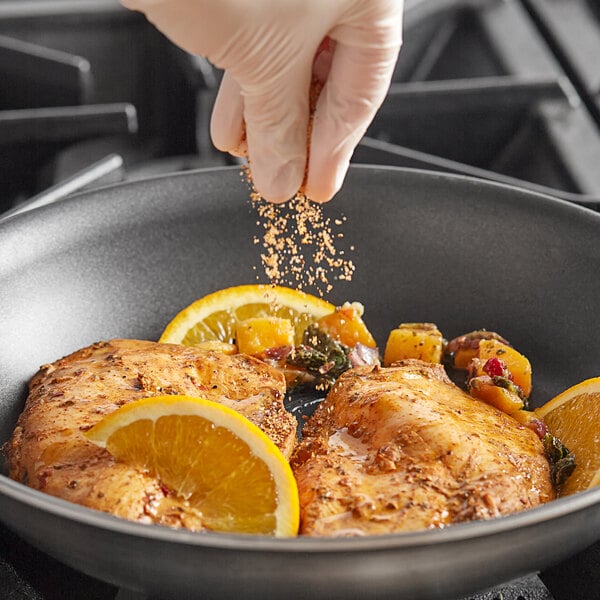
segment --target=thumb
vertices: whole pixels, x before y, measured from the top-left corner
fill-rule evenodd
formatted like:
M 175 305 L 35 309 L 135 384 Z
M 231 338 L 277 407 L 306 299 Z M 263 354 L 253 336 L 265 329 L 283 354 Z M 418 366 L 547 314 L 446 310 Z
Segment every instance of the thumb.
M 327 202 L 340 189 L 347 171 L 352 154 L 386 96 L 392 76 L 400 45 L 399 35 L 398 44 L 376 48 L 361 48 L 338 42 L 334 54 L 330 72 L 316 107 L 313 124 L 306 190 L 307 196 L 318 202 Z

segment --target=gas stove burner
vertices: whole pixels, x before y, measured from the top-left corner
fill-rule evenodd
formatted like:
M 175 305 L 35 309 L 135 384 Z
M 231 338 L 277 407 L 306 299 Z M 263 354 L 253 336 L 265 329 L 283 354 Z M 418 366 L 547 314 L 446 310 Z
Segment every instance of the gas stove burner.
M 600 207 L 600 171 L 596 168 L 600 155 L 600 82 L 595 57 L 600 56 L 600 20 L 592 18 L 590 1 L 587 12 L 582 9 L 585 2 L 553 2 L 529 0 L 525 2 L 464 2 L 442 3 L 415 2 L 413 11 L 407 11 L 406 41 L 396 71 L 396 80 L 367 135 L 355 153 L 355 160 L 454 172 L 523 187 L 594 208 Z M 569 45 L 565 52 L 556 53 L 557 43 L 549 44 L 546 28 L 541 31 L 531 13 L 535 8 L 554 17 L 551 23 Z M 580 26 L 585 35 L 586 50 L 577 52 L 577 63 L 570 67 L 566 55 L 574 56 L 580 37 Z M 561 17 L 566 11 L 572 18 L 577 11 L 580 20 L 569 19 L 568 33 L 564 33 Z M 575 69 L 586 75 L 574 77 Z
M 0 102 L 0 212 L 4 212 L 70 179 L 84 181 L 94 165 L 116 154 L 121 157 L 120 180 L 127 179 L 129 171 L 149 172 L 152 163 L 160 173 L 167 158 L 173 170 L 232 163 L 229 159 L 214 149 L 208 141 L 208 115 L 220 76 L 204 59 L 190 56 L 173 46 L 138 14 L 125 10 L 116 1 L 72 2 L 4 2 L 0 1 L 0 72 L 3 84 Z M 88 187 L 106 184 L 114 178 L 87 182 Z
M 600 10 L 594 1 L 547 2 L 543 0 L 406 0 L 405 41 L 387 99 L 353 157 L 354 162 L 397 165 L 458 173 L 523 187 L 597 209 L 600 198 L 600 79 L 594 57 L 600 54 Z M 182 53 L 138 15 L 122 8 L 116 0 L 0 2 L 0 72 L 5 83 L 0 104 L 0 158 L 4 167 L 0 173 L 0 213 L 49 191 L 56 198 L 56 189 L 79 191 L 65 181 L 87 182 L 87 188 L 149 174 L 234 163 L 231 158 L 215 150 L 208 137 L 210 112 L 221 74 L 204 59 Z M 95 181 L 88 180 L 96 165 L 117 154 L 122 162 L 118 170 Z

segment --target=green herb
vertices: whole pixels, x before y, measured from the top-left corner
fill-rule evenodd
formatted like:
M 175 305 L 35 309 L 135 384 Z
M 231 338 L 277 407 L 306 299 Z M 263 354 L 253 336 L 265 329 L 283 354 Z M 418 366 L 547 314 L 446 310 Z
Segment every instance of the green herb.
M 302 342 L 286 360 L 288 364 L 305 369 L 314 376 L 317 387 L 321 389 L 328 389 L 339 376 L 351 366 L 348 355 L 350 350 L 327 334 L 319 330 L 317 326 L 311 324 L 304 333 Z
M 552 482 L 556 488 L 564 483 L 572 473 L 576 466 L 575 455 L 556 437 L 547 432 L 543 439 L 543 443 L 546 454 L 550 464 L 550 469 Z

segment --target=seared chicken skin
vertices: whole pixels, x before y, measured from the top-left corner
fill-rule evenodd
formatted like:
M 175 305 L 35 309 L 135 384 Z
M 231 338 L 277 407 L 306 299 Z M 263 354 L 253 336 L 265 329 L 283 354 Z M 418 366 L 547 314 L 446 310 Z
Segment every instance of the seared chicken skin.
M 94 344 L 42 368 L 31 381 L 29 396 L 12 437 L 5 447 L 11 477 L 43 492 L 124 518 L 198 530 L 203 528 L 200 516 L 187 509 L 185 503 L 164 489 L 158 480 L 113 459 L 107 451 L 86 440 L 82 434 L 109 413 L 126 403 L 145 397 L 167 394 L 181 394 L 213 400 L 234 408 L 265 431 L 288 458 L 296 441 L 296 419 L 284 409 L 285 381 L 283 375 L 259 360 L 242 355 L 231 356 L 184 346 L 132 340 L 113 340 Z
M 314 536 L 350 536 L 371 535 L 446 526 L 454 523 L 494 517 L 533 507 L 554 498 L 549 467 L 542 444 L 536 434 L 505 414 L 469 396 L 450 381 L 442 366 L 408 359 L 389 368 L 361 367 L 344 372 L 303 429 L 303 438 L 294 451 L 292 464 L 299 487 L 301 511 L 301 533 Z

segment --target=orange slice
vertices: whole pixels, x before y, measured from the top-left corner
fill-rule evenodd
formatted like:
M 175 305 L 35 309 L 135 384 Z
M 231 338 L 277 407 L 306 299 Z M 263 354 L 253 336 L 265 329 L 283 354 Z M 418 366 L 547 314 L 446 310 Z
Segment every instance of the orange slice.
M 197 300 L 177 314 L 173 320 L 168 324 L 159 339 L 160 342 L 175 343 L 186 345 L 197 345 L 209 340 L 216 340 L 228 343 L 234 343 L 237 326 L 246 319 L 261 317 L 273 317 L 289 319 L 292 323 L 298 345 L 301 341 L 303 332 L 309 324 L 326 315 L 335 312 L 334 305 L 322 299 L 304 292 L 281 286 L 256 284 L 231 287 L 212 293 Z
M 600 484 L 600 376 L 579 383 L 566 390 L 535 411 L 536 415 L 545 423 L 551 433 L 560 439 L 575 456 L 576 468 L 561 488 L 561 496 L 584 490 Z
M 297 486 L 288 462 L 272 440 L 250 421 L 232 409 L 212 401 L 184 396 L 173 395 L 152 397 L 129 403 L 104 418 L 85 434 L 89 440 L 107 449 L 116 459 L 148 472 L 181 498 L 198 514 L 206 528 L 213 531 L 273 535 L 279 537 L 288 537 L 297 535 L 299 520 L 299 506 Z

